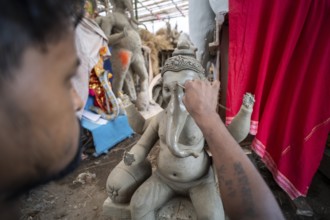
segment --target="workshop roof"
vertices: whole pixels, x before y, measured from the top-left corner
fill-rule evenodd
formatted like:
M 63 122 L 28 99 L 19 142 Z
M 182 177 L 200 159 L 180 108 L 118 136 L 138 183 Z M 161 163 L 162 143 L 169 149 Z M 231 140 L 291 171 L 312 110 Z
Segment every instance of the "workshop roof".
M 138 12 L 137 13 L 138 20 L 141 22 L 148 22 L 158 20 L 162 20 L 174 18 L 179 17 L 184 17 L 188 16 L 188 0 L 132 0 L 134 11 L 134 13 Z M 111 7 L 111 4 L 109 4 L 109 0 L 99 0 L 100 3 L 107 4 Z

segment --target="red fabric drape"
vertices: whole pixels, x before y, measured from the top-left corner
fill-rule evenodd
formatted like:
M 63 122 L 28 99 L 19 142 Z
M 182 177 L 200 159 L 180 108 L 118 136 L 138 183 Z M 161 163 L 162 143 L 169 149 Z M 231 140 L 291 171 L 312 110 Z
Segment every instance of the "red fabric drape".
M 309 186 L 322 158 L 327 136 L 330 130 L 330 0 L 301 0 L 297 1 L 287 0 L 229 0 L 229 24 L 230 28 L 228 89 L 227 94 L 227 107 L 232 110 L 227 113 L 227 123 L 229 123 L 240 107 L 244 93 L 249 92 L 255 94 L 256 101 L 252 118 L 251 133 L 256 135 L 252 148 L 262 159 L 272 173 L 276 181 L 288 194 L 292 199 L 297 197 L 306 195 Z

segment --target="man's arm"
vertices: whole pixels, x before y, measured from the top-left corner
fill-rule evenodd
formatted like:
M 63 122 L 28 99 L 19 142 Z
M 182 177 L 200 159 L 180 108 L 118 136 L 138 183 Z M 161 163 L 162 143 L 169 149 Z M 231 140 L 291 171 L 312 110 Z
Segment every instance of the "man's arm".
M 216 81 L 212 83 L 205 81 L 198 80 L 196 81 L 189 81 L 185 83 L 185 94 L 183 101 L 187 109 L 203 133 L 208 144 L 213 157 L 219 182 L 219 186 L 224 206 L 225 212 L 231 219 L 284 219 L 281 211 L 272 193 L 254 166 L 246 156 L 243 151 L 227 130 L 216 111 L 219 87 L 220 83 Z

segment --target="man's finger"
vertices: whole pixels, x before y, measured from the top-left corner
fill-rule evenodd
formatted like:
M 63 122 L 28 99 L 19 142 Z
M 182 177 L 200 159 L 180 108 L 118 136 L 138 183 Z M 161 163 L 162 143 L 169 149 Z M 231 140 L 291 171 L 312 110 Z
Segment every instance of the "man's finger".
M 215 86 L 220 85 L 220 81 L 218 80 L 216 80 L 210 83 Z
M 184 83 L 184 87 L 188 88 L 186 87 L 190 85 L 193 83 L 193 80 L 188 80 Z
M 212 82 L 212 87 L 216 88 L 218 90 L 220 87 L 220 81 L 217 80 Z

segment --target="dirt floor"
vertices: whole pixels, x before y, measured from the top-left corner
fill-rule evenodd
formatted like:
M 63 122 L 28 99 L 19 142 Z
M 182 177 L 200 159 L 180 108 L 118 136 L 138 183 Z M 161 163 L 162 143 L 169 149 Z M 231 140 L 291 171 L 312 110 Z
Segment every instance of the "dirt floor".
M 139 138 L 139 134 L 119 144 L 108 153 L 97 158 L 91 157 L 83 161 L 76 171 L 62 180 L 57 182 L 53 182 L 30 192 L 21 199 L 21 220 L 49 220 L 53 219 L 72 220 L 90 220 L 97 219 L 104 220 L 108 218 L 102 216 L 102 206 L 107 196 L 105 188 L 106 181 L 109 173 L 121 159 L 125 150 L 129 150 L 136 142 Z M 296 214 L 296 209 L 292 202 L 273 180 L 271 175 L 256 155 L 250 154 L 250 158 L 258 168 L 264 178 L 274 193 L 282 209 L 286 219 L 301 220 L 313 220 L 330 219 L 330 180 L 318 172 L 315 176 L 306 200 L 313 210 L 315 214 L 311 217 L 301 216 Z M 154 165 L 157 152 L 154 150 L 149 158 Z M 245 142 L 241 145 L 247 149 L 250 142 Z M 80 175 L 81 178 L 76 178 Z

